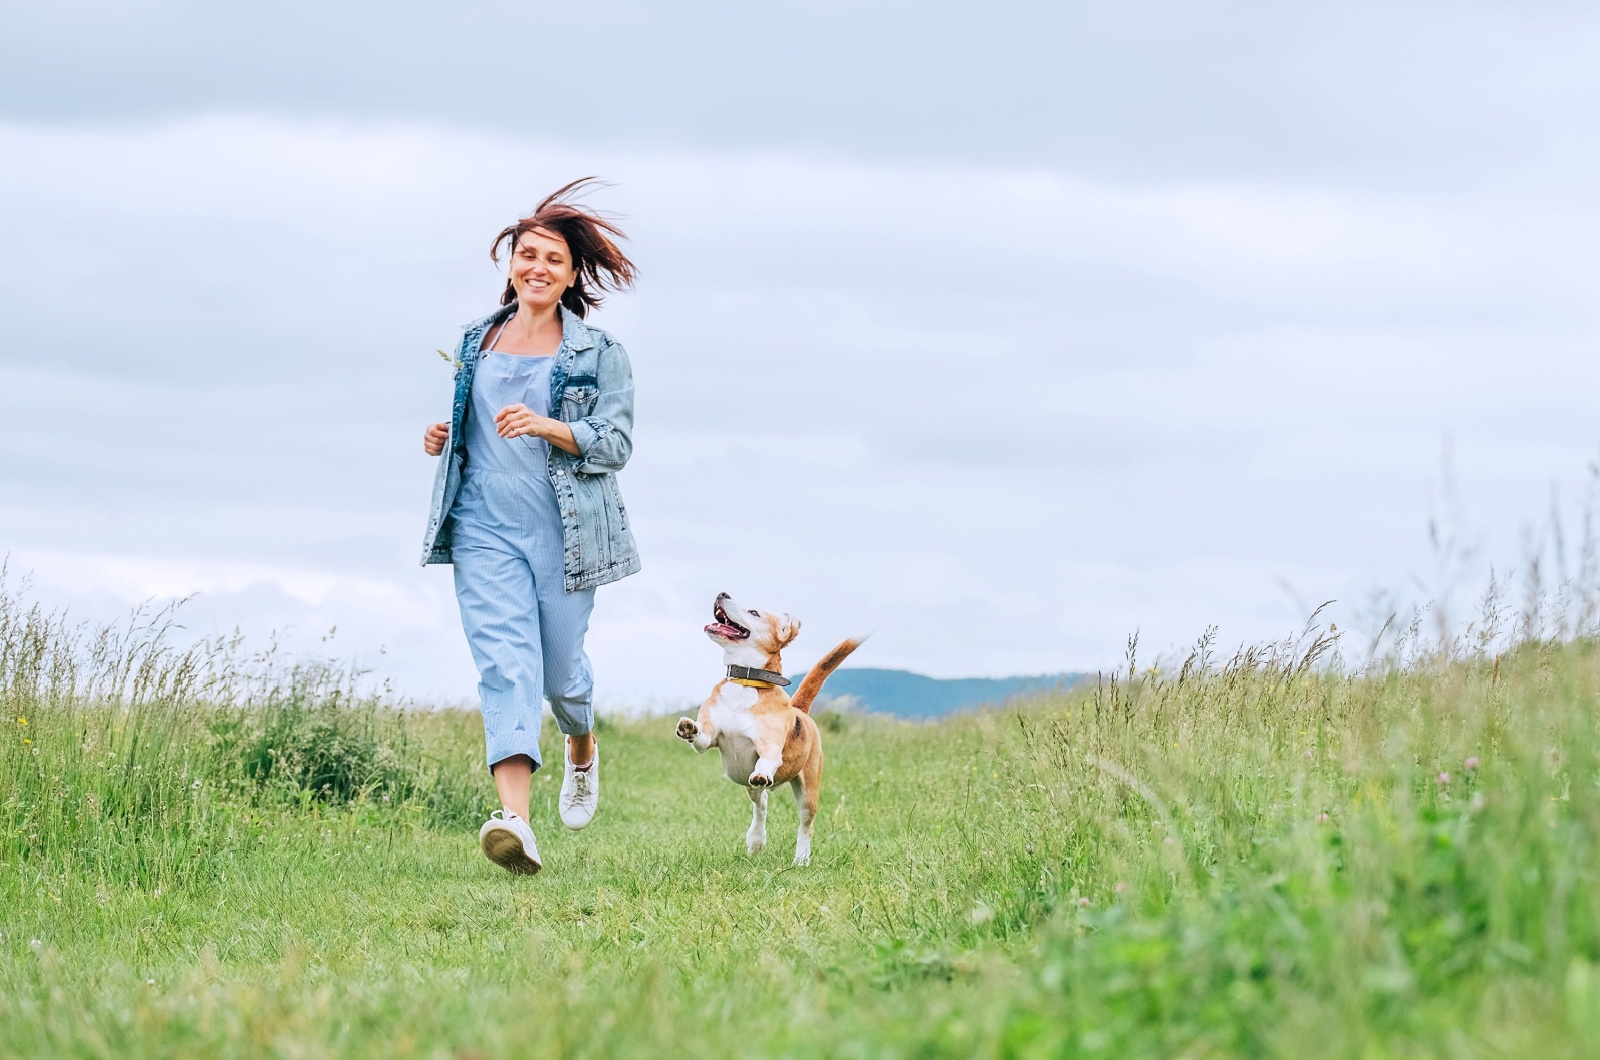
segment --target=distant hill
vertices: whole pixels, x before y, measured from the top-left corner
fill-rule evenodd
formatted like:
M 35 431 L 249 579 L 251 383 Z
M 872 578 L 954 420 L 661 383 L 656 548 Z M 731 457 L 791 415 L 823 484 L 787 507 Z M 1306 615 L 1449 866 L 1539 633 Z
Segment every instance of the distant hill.
M 822 700 L 848 697 L 853 708 L 911 718 L 934 717 L 987 704 L 995 704 L 1015 695 L 1050 691 L 1072 686 L 1093 675 L 1073 673 L 997 678 L 973 678 L 939 679 L 904 670 L 868 668 L 844 668 L 829 677 L 822 694 Z M 791 694 L 804 676 L 804 672 L 792 675 Z

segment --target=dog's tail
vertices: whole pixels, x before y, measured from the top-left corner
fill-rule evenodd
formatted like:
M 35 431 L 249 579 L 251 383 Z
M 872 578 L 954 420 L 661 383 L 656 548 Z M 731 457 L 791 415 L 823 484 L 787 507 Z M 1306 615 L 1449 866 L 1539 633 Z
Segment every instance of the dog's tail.
M 867 639 L 863 637 L 847 639 L 833 649 L 809 670 L 791 700 L 791 705 L 803 712 L 809 713 L 812 702 L 820 692 L 828 676 L 852 653 Z

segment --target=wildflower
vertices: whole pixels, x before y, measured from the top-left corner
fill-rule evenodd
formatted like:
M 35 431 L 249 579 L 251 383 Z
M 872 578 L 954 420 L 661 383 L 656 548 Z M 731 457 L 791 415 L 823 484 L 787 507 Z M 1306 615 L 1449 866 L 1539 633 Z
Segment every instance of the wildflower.
M 20 716 L 16 718 L 17 725 L 25 727 L 29 724 L 26 717 Z
M 146 987 L 153 987 L 157 984 L 154 979 L 146 979 Z
M 1464 768 L 1468 771 L 1474 771 L 1479 767 L 1480 761 L 1478 756 L 1474 755 L 1467 757 L 1464 762 Z
M 202 786 L 202 782 L 200 779 L 196 779 L 191 786 L 193 790 L 199 790 Z
M 36 951 L 40 949 L 43 945 L 41 940 L 35 938 L 30 940 L 29 944 L 30 948 Z
M 1162 841 L 1164 845 L 1172 845 L 1174 841 L 1171 835 L 1164 837 Z
M 1091 905 L 1089 897 L 1080 897 L 1078 900 L 1078 905 L 1083 908 L 1087 908 Z
M 31 740 L 32 739 L 24 738 L 22 742 L 25 746 L 33 744 Z
M 1327 823 L 1330 819 L 1330 815 L 1326 812 L 1322 812 L 1316 815 L 1315 820 L 1319 823 Z
M 1125 892 L 1126 885 L 1124 881 L 1118 881 L 1114 888 L 1115 892 L 1119 894 Z
M 1441 771 L 1436 778 L 1437 783 L 1441 785 L 1449 785 L 1451 778 L 1450 773 Z
M 1025 853 L 1031 856 L 1034 851 L 1034 846 L 1030 843 L 1025 846 Z

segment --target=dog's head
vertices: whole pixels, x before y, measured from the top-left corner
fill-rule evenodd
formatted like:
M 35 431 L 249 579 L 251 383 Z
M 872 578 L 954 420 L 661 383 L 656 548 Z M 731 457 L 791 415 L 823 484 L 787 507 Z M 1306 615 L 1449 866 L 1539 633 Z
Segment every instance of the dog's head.
M 741 607 L 726 593 L 719 593 L 713 604 L 713 622 L 705 627 L 705 631 L 714 643 L 724 648 L 726 662 L 762 668 L 798 636 L 801 626 L 800 621 L 787 614 L 778 615 Z

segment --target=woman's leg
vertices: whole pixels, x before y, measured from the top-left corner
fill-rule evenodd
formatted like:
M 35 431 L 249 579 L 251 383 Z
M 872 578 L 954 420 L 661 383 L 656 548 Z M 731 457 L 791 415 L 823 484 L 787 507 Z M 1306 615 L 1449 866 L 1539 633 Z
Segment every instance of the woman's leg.
M 539 626 L 544 667 L 544 688 L 559 730 L 571 740 L 571 758 L 575 765 L 583 766 L 593 758 L 593 682 L 590 662 L 584 648 L 584 640 L 593 606 L 593 589 L 567 593 L 559 579 L 541 579 L 537 587 L 539 602 Z
M 491 770 L 502 807 L 525 821 L 529 820 L 529 808 L 531 781 L 535 767 L 533 761 L 525 755 L 516 755 L 493 764 Z
M 593 589 L 567 594 L 559 580 L 552 578 L 556 592 L 543 592 L 546 582 L 540 581 L 540 625 L 546 664 L 546 692 L 559 728 L 570 745 L 564 751 L 564 774 L 557 807 L 563 824 L 570 829 L 583 829 L 591 823 L 598 808 L 600 771 L 593 734 L 592 681 L 590 665 L 582 644 L 593 602 Z
M 486 758 L 500 788 L 503 763 L 510 789 L 501 788 L 504 807 L 526 819 L 528 779 L 541 762 L 538 740 L 542 717 L 541 693 L 545 683 L 541 646 L 539 606 L 531 568 L 524 557 L 475 543 L 463 545 L 459 540 L 452 549 L 456 589 L 465 632 L 480 674 L 479 691 L 486 738 Z M 518 804 L 505 800 L 521 791 Z

